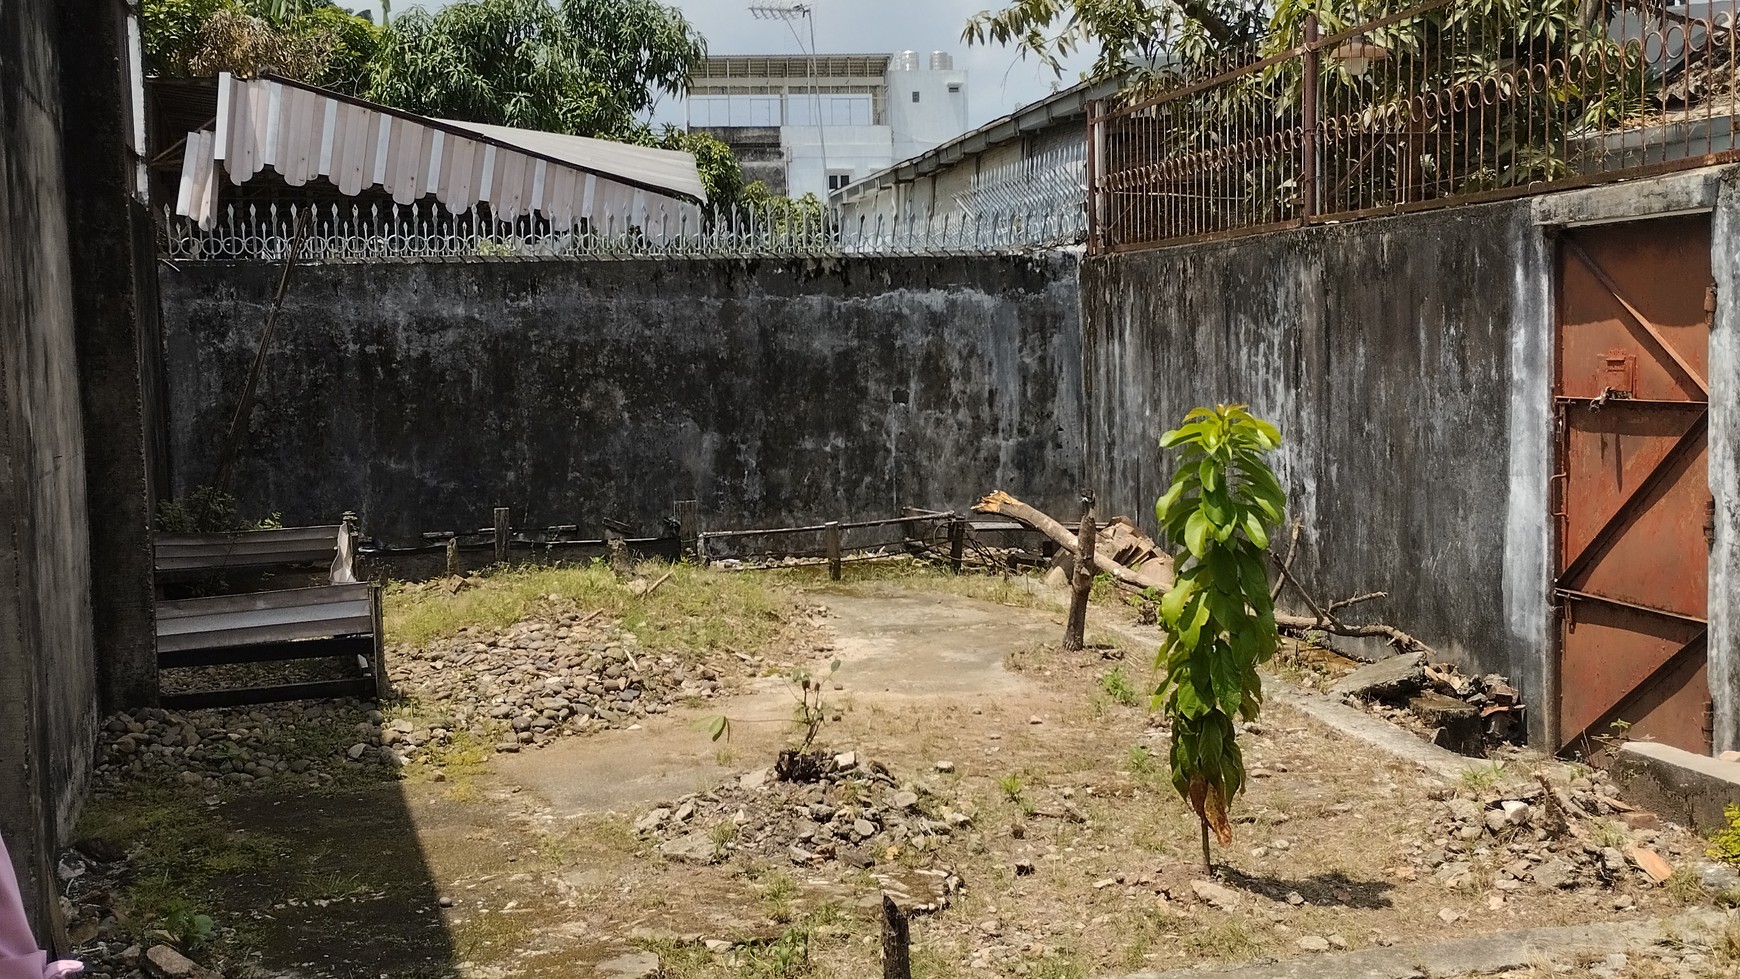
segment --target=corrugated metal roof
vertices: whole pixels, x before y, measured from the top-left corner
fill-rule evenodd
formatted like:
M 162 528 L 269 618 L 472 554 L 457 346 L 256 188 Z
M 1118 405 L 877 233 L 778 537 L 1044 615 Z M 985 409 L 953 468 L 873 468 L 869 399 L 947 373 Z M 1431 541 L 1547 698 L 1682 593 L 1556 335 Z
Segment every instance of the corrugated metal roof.
M 227 73 L 220 76 L 215 130 L 189 133 L 176 210 L 209 228 L 218 211 L 219 165 L 239 187 L 270 166 L 293 188 L 324 177 L 348 197 L 378 185 L 403 205 L 432 194 L 452 211 L 463 211 L 482 201 L 504 220 L 537 213 L 564 231 L 580 219 L 626 214 L 663 204 L 682 208 L 707 198 L 693 155 L 566 135 L 432 119 L 280 78 L 239 79 Z

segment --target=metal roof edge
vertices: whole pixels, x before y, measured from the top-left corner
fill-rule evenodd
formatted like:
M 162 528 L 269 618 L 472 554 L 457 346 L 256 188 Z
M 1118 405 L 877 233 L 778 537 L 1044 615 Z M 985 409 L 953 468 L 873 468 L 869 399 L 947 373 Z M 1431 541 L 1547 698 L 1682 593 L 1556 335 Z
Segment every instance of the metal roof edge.
M 1085 113 L 1087 103 L 1116 94 L 1122 87 L 1122 79 L 1086 80 L 1000 117 L 918 155 L 876 172 L 829 195 L 833 203 L 844 203 L 886 186 L 910 181 L 936 171 L 969 155 L 981 152 L 1044 128 L 1056 120 Z
M 470 128 L 474 124 L 440 119 L 377 103 L 330 89 L 285 77 L 272 72 L 261 72 L 257 78 L 313 92 L 326 97 L 381 113 L 417 122 L 435 130 L 515 152 L 559 166 L 583 172 L 664 196 L 676 197 L 704 205 L 707 201 L 681 190 L 667 187 L 552 156 Z M 547 132 L 539 130 L 525 130 L 529 132 Z

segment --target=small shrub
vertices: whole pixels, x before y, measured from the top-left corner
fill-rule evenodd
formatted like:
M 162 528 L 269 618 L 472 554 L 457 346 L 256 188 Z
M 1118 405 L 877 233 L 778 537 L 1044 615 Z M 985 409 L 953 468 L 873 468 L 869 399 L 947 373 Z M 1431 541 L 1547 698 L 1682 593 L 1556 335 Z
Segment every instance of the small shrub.
M 1128 706 L 1135 703 L 1137 695 L 1136 688 L 1130 683 L 1121 666 L 1115 668 L 1101 678 L 1101 686 L 1107 696 L 1117 703 Z
M 1707 854 L 1715 859 L 1731 865 L 1740 865 L 1740 805 L 1730 804 L 1725 807 L 1724 812 L 1728 825 L 1714 834 L 1710 839 Z
M 1025 784 L 1020 775 L 1012 773 L 1001 777 L 997 780 L 998 786 L 1010 802 L 1020 802 Z

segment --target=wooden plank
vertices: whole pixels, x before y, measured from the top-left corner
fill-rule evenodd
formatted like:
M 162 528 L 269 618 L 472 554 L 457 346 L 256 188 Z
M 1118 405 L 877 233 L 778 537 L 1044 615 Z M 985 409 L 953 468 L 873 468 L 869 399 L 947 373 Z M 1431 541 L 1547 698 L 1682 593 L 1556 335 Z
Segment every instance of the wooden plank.
M 161 705 L 166 709 L 183 710 L 305 700 L 348 698 L 371 699 L 372 678 L 361 677 L 339 680 L 316 681 L 273 686 L 171 694 L 160 697 Z
M 230 595 L 161 601 L 157 603 L 156 617 L 160 620 L 218 614 L 261 611 L 367 601 L 369 584 L 360 582 L 348 584 L 333 584 Z
M 258 644 L 232 647 L 219 647 L 169 651 L 158 654 L 158 666 L 163 669 L 316 659 L 355 656 L 367 660 L 372 657 L 376 642 L 374 636 L 349 636 L 344 637 Z

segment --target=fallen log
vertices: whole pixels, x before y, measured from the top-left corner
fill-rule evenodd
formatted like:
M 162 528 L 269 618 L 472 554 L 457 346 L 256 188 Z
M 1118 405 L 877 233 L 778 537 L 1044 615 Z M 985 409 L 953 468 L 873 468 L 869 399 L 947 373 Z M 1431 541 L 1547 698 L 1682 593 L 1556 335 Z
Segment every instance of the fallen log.
M 1303 631 L 1315 631 L 1352 638 L 1385 637 L 1403 651 L 1421 651 L 1432 657 L 1437 657 L 1435 650 L 1404 631 L 1382 623 L 1350 625 L 1338 621 L 1330 614 L 1300 616 L 1276 612 L 1275 623 L 1279 628 Z M 999 514 L 1018 521 L 1042 533 L 1073 554 L 1076 550 L 1075 533 L 1045 514 L 1003 491 L 996 491 L 980 500 L 972 509 L 976 512 Z M 1151 588 L 1163 592 L 1171 587 L 1173 577 L 1170 559 L 1163 555 L 1152 560 L 1167 561 L 1163 585 L 1145 581 L 1132 570 L 1118 563 L 1103 553 L 1095 552 L 1094 566 L 1125 588 L 1144 593 Z M 1316 612 L 1317 607 L 1285 566 L 1281 567 L 1281 584 L 1290 583 Z M 1333 609 L 1380 597 L 1383 593 L 1371 593 L 1331 604 Z
M 975 512 L 996 514 L 1011 518 L 1042 533 L 1072 554 L 1077 552 L 1076 533 L 1042 512 L 1003 491 L 996 491 L 980 500 L 972 508 Z M 1131 569 L 1119 564 L 1108 555 L 1097 551 L 1093 556 L 1093 564 L 1096 569 L 1109 575 L 1120 584 L 1139 592 L 1154 588 L 1162 592 L 1171 587 L 1172 577 L 1169 560 L 1163 556 L 1152 559 L 1167 562 L 1164 575 L 1152 580 L 1146 580 Z

